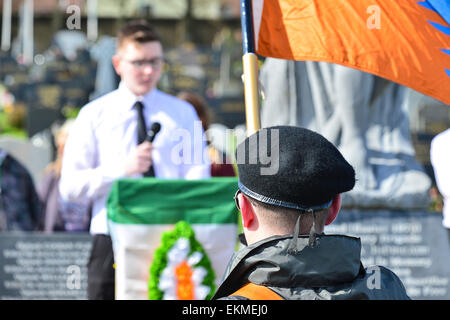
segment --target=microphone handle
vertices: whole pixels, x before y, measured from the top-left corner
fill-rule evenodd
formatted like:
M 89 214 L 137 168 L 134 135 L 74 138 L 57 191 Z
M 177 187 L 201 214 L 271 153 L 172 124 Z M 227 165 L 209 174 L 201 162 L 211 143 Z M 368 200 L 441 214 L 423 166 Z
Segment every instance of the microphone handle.
M 152 143 L 156 136 L 157 132 L 156 133 L 153 131 L 151 131 L 151 134 L 148 134 L 147 132 L 146 141 L 150 141 L 148 142 Z

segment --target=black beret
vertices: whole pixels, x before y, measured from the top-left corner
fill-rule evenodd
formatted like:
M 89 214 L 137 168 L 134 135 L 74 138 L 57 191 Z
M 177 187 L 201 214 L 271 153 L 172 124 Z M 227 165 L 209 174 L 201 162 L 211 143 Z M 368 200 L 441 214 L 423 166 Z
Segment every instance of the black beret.
M 289 126 L 274 126 L 276 127 L 263 128 L 247 138 L 237 146 L 236 154 L 239 179 L 239 188 L 244 194 L 262 202 L 278 206 L 303 210 L 317 210 L 329 207 L 335 195 L 351 190 L 355 184 L 355 173 L 353 168 L 344 158 L 337 148 L 330 142 L 319 134 L 304 128 Z

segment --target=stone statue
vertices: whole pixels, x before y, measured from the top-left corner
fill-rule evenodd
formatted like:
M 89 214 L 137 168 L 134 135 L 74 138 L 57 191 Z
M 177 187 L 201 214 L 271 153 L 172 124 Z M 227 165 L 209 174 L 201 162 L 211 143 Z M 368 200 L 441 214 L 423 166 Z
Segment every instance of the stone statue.
M 320 133 L 337 146 L 344 156 L 355 167 L 357 182 L 355 188 L 342 196 L 344 208 L 391 209 L 425 209 L 430 205 L 429 190 L 431 186 L 431 180 L 415 158 L 415 151 L 411 142 L 408 112 L 408 106 L 411 102 L 412 90 L 368 73 L 334 64 L 319 62 L 292 61 L 268 58 L 261 69 L 260 79 L 265 96 L 262 106 L 261 117 L 262 127 L 277 125 L 292 125 L 305 127 Z

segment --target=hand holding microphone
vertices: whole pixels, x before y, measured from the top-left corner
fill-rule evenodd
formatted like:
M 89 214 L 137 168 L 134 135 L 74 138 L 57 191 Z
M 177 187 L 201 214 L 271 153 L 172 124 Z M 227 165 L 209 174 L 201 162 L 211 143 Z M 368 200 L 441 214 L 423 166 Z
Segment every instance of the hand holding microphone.
M 157 133 L 160 131 L 161 127 L 160 123 L 156 122 L 154 122 L 151 127 L 149 131 L 147 133 L 146 141 L 153 142 L 154 139 Z
M 125 165 L 125 173 L 128 177 L 136 174 L 143 173 L 147 172 L 152 164 L 151 152 L 153 148 L 151 143 L 154 141 L 156 134 L 160 131 L 161 127 L 160 123 L 154 122 L 151 127 L 147 134 L 145 141 L 137 146 L 130 154 L 127 159 Z

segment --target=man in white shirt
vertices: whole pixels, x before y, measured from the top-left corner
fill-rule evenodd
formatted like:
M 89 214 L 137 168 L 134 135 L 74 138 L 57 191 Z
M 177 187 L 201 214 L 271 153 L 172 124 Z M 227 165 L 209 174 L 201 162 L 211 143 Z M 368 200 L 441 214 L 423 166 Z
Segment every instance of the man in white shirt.
M 433 168 L 437 186 L 444 200 L 443 213 L 443 225 L 449 232 L 449 240 L 450 238 L 450 129 L 448 129 L 434 137 L 431 143 L 430 154 L 430 158 Z
M 88 267 L 88 299 L 114 299 L 114 263 L 111 239 L 108 233 L 107 224 L 106 201 L 113 182 L 120 178 L 150 176 L 165 178 L 200 179 L 210 177 L 210 165 L 205 151 L 206 145 L 201 123 L 191 105 L 157 90 L 156 86 L 161 75 L 163 62 L 163 50 L 159 37 L 149 25 L 141 21 L 129 23 L 121 29 L 118 35 L 117 51 L 112 60 L 115 69 L 122 79 L 118 89 L 91 102 L 82 108 L 76 120 L 65 147 L 59 190 L 64 200 L 69 201 L 88 199 L 93 201 L 92 217 L 90 231 L 94 236 L 92 249 Z M 155 121 L 161 124 L 161 129 L 152 142 L 145 140 L 143 136 Z

